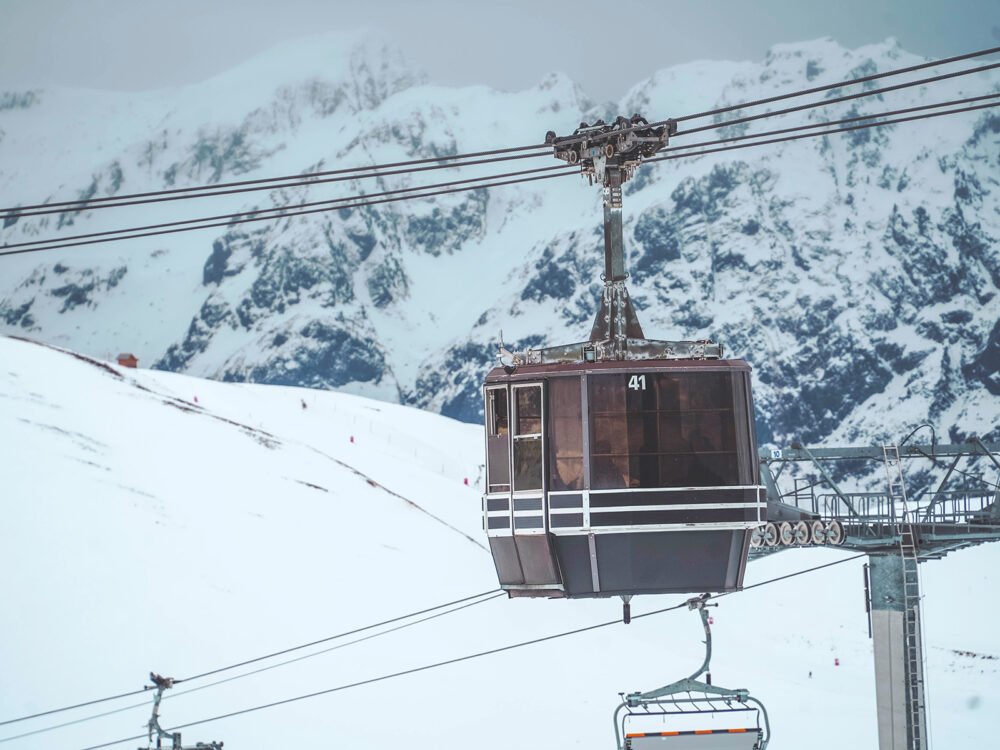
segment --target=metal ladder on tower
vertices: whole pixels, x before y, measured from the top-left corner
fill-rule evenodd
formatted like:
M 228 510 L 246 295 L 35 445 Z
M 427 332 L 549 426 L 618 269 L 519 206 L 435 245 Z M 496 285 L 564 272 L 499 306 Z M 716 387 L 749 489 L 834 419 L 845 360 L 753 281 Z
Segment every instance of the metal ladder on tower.
M 915 514 L 910 512 L 898 446 L 885 444 L 883 452 L 890 506 L 898 527 L 903 580 L 903 625 L 905 670 L 904 674 L 907 717 L 907 747 L 911 750 L 927 750 L 923 650 L 920 620 L 921 604 L 917 544 L 912 523 Z

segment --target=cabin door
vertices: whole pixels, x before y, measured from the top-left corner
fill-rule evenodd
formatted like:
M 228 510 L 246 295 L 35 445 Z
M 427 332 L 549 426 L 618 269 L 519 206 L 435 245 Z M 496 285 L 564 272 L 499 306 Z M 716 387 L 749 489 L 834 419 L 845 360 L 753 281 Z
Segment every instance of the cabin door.
M 529 383 L 486 387 L 487 457 L 486 526 L 501 582 L 511 588 L 551 587 L 561 584 L 547 531 L 544 480 L 545 452 L 543 383 Z

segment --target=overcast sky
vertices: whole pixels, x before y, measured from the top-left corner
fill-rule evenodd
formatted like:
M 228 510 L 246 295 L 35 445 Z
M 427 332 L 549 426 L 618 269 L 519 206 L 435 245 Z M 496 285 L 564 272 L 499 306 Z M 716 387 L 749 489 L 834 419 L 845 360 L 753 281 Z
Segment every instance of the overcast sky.
M 633 84 L 660 68 L 695 59 L 760 60 L 772 44 L 828 36 L 851 48 L 895 36 L 906 50 L 936 58 L 1000 45 L 1000 0 L 671 0 L 530 0 L 215 0 L 0 0 L 0 89 L 62 85 L 125 90 L 143 90 L 198 81 L 229 68 L 280 41 L 318 32 L 364 28 L 380 31 L 396 41 L 414 67 L 425 70 L 436 84 L 482 83 L 511 91 L 535 85 L 547 72 L 565 71 L 594 99 L 617 99 Z

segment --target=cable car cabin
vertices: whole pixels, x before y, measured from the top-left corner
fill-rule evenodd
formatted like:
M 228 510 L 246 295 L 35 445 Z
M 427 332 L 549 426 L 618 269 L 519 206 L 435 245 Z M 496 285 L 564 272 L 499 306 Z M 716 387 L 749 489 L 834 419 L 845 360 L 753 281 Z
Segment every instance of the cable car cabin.
M 584 597 L 665 593 L 720 592 L 741 588 L 752 529 L 765 520 L 765 494 L 759 483 L 749 365 L 740 359 L 637 359 L 538 364 L 491 370 L 485 383 L 487 486 L 483 504 L 484 524 L 502 588 L 512 596 Z

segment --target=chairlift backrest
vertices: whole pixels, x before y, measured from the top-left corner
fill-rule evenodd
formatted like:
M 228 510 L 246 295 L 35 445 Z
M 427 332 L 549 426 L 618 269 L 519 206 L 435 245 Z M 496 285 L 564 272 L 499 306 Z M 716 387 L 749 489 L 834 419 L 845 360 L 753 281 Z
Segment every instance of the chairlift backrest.
M 625 748 L 631 750 L 757 750 L 762 735 L 760 728 L 734 728 L 736 729 L 673 731 L 654 733 L 637 733 L 626 735 Z

